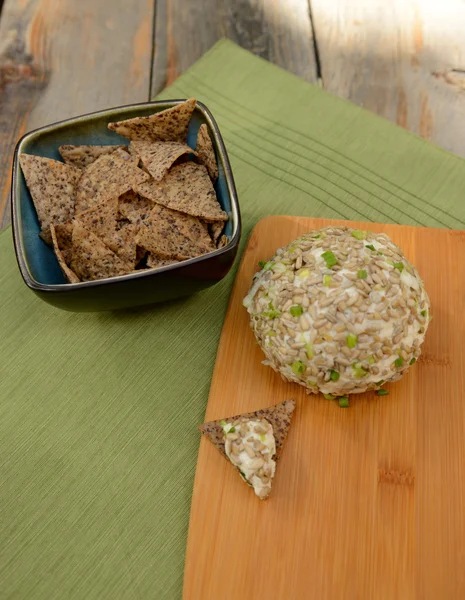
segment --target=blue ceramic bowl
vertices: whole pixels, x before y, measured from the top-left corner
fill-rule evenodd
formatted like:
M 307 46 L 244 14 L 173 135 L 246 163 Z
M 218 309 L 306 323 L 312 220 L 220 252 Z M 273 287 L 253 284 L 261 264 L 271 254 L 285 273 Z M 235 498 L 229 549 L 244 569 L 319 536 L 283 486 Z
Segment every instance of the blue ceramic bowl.
M 14 243 L 17 260 L 24 281 L 29 288 L 45 301 L 62 309 L 81 312 L 119 309 L 156 303 L 191 294 L 211 286 L 219 281 L 228 273 L 236 257 L 241 231 L 240 211 L 233 176 L 225 147 L 216 122 L 206 106 L 198 101 L 191 120 L 188 133 L 188 144 L 194 148 L 199 126 L 205 122 L 209 129 L 218 162 L 219 174 L 215 187 L 220 204 L 230 217 L 226 225 L 225 233 L 230 241 L 225 247 L 195 258 L 157 269 L 89 282 L 66 283 L 52 249 L 43 242 L 39 236 L 40 229 L 35 209 L 19 164 L 19 155 L 25 153 L 59 159 L 58 147 L 63 144 L 86 145 L 127 144 L 128 140 L 107 129 L 107 123 L 139 116 L 147 116 L 174 106 L 183 100 L 172 100 L 131 105 L 98 112 L 74 118 L 41 128 L 26 134 L 18 143 L 14 154 L 11 200 Z

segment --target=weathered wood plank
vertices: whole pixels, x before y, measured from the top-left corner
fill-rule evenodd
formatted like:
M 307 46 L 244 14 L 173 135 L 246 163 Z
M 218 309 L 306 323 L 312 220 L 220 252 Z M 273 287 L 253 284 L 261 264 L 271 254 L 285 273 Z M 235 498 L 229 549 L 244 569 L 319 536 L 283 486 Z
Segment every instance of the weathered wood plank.
M 12 153 L 17 139 L 25 132 L 40 126 L 76 115 L 122 104 L 145 101 L 149 99 L 152 49 L 153 0 L 114 0 L 110 3 L 106 0 L 5 0 L 0 23 L 0 227 L 9 220 L 7 211 Z
M 350 100 L 458 154 L 465 156 L 465 4 L 460 0 L 450 0 L 446 2 L 427 2 L 417 0 L 310 0 L 315 34 L 321 65 L 323 84 L 325 89 Z
M 229 0 L 197 0 L 193 3 L 182 0 L 157 0 L 156 9 L 155 50 L 152 83 L 152 97 L 189 67 L 220 39 L 226 37 L 258 55 L 282 67 L 311 82 L 316 82 L 317 77 L 311 25 L 307 0 L 237 0 L 233 2 Z

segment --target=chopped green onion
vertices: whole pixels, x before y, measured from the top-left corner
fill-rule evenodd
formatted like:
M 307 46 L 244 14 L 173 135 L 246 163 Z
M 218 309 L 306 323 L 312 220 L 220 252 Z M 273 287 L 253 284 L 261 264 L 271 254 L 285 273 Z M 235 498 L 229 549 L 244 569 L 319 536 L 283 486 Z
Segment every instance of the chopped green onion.
M 303 307 L 300 305 L 290 306 L 290 312 L 292 316 L 297 317 L 303 314 Z
M 314 387 L 318 385 L 317 382 L 311 380 L 307 380 L 307 385 L 312 386 Z
M 322 257 L 325 261 L 328 268 L 331 268 L 337 264 L 337 259 L 333 252 L 329 250 L 321 254 Z
M 404 364 L 404 360 L 400 355 L 394 362 L 395 367 L 399 368 L 403 366 Z
M 355 348 L 355 347 L 357 343 L 357 336 L 351 333 L 347 336 L 346 340 L 347 346 L 350 348 Z
M 376 395 L 380 396 L 384 396 L 389 395 L 389 392 L 386 390 L 382 388 L 376 391 Z
M 331 283 L 331 276 L 329 275 L 324 275 L 323 282 L 324 286 L 329 287 Z
M 303 279 L 308 276 L 310 275 L 310 271 L 308 269 L 304 269 L 298 274 L 299 278 Z
M 292 246 L 288 248 L 288 251 L 292 253 L 296 251 L 296 248 Z
M 353 374 L 355 378 L 362 378 L 368 374 L 368 371 L 367 371 L 360 366 L 355 363 L 354 362 L 353 369 Z
M 376 383 L 377 386 L 381 386 L 386 382 L 383 380 Z
M 370 365 L 375 363 L 376 362 L 376 358 L 375 360 L 374 356 L 369 356 L 367 360 L 367 363 L 370 364 Z
M 266 439 L 266 438 L 265 434 L 260 434 L 260 439 L 263 443 Z
M 265 335 L 269 337 L 275 337 L 277 335 L 275 331 L 273 330 L 269 330 Z
M 227 433 L 229 434 L 230 433 L 235 433 L 236 429 L 234 426 L 232 427 L 231 427 Z
M 366 279 L 367 277 L 367 271 L 365 270 L 359 270 L 357 274 L 357 277 L 361 279 Z
M 337 397 L 331 394 L 324 394 L 324 398 L 327 400 L 333 400 Z
M 349 400 L 347 396 L 343 396 L 339 398 L 339 407 L 344 408 L 348 408 L 349 406 Z
M 312 236 L 313 239 L 319 239 L 320 237 L 319 233 L 318 235 Z
M 366 231 L 358 230 L 352 230 L 351 232 L 351 236 L 359 240 L 363 240 L 366 239 L 367 235 L 367 233 Z
M 401 262 L 396 262 L 394 263 L 393 264 L 394 268 L 400 270 L 398 271 L 402 272 L 404 268 L 404 264 Z
M 314 357 L 314 353 L 313 346 L 310 342 L 305 345 L 305 349 L 306 353 L 308 359 L 312 359 Z
M 265 266 L 267 262 L 268 261 L 264 261 L 262 260 L 258 262 L 258 265 L 260 269 L 263 269 Z
M 424 317 L 426 317 L 427 312 L 426 310 L 422 310 L 420 314 Z
M 280 311 L 276 310 L 269 310 L 271 311 L 266 311 L 261 314 L 265 317 L 267 317 L 273 319 L 274 319 L 280 316 Z
M 412 365 L 416 362 L 416 358 L 413 358 L 411 359 L 409 364 Z
M 373 251 L 377 251 L 376 250 L 374 246 L 370 244 L 371 245 L 366 245 L 365 247 Z
M 339 372 L 334 370 L 331 370 L 330 375 L 330 379 L 335 382 L 336 382 L 339 380 L 340 376 Z
M 301 361 L 295 361 L 291 366 L 291 367 L 293 371 L 296 375 L 300 375 L 304 372 L 306 368 L 305 364 Z
M 221 426 L 225 426 L 227 424 L 225 420 L 221 420 L 220 423 Z

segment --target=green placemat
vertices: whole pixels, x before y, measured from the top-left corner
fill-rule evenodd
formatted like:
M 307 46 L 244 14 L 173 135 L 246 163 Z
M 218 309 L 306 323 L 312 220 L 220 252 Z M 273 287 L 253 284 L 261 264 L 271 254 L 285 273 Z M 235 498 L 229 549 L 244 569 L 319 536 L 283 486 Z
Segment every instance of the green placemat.
M 177 599 L 181 595 L 184 558 L 191 492 L 199 440 L 196 426 L 203 418 L 215 356 L 234 271 L 221 284 L 192 298 L 137 312 L 80 315 L 62 312 L 41 302 L 23 285 L 14 259 L 10 230 L 0 235 L 0 597 L 20 599 Z M 272 213 L 387 221 L 430 226 L 465 228 L 464 161 L 251 55 L 228 42 L 221 42 L 162 94 L 162 98 L 194 96 L 206 103 L 216 116 L 229 150 L 238 189 L 244 224 L 242 248 L 255 221 Z

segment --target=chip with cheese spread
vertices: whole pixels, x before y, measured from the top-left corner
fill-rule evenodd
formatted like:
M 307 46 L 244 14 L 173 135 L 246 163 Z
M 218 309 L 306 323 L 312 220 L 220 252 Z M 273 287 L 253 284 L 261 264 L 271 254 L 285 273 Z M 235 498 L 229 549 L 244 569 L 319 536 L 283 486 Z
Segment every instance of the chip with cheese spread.
M 276 405 L 252 413 L 248 413 L 205 423 L 199 427 L 200 431 L 212 442 L 219 451 L 239 472 L 245 482 L 253 488 L 256 495 L 261 499 L 268 499 L 276 469 L 276 464 L 281 454 L 284 442 L 288 432 L 295 407 L 295 401 L 291 399 Z

